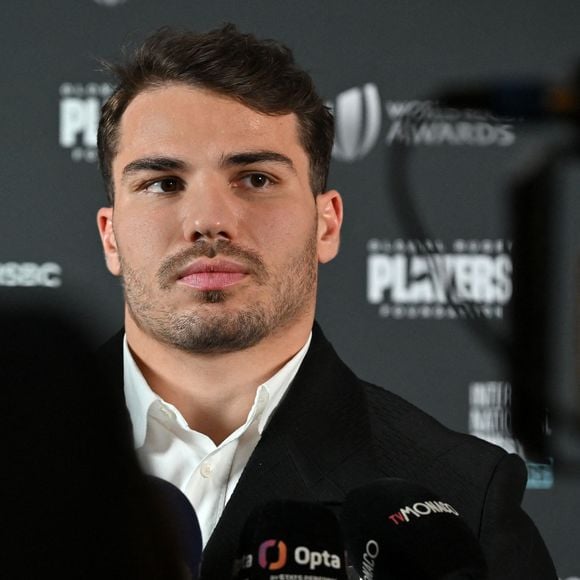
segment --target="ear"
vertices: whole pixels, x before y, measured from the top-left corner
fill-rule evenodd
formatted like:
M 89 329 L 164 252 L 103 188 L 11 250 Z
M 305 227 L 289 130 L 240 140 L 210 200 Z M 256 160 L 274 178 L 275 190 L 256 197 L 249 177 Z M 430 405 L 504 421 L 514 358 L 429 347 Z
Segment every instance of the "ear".
M 337 255 L 340 241 L 340 232 L 343 216 L 343 205 L 341 195 L 335 190 L 330 190 L 320 194 L 316 198 L 317 211 L 318 215 L 318 240 L 317 244 L 318 254 L 318 259 L 320 263 L 326 263 L 330 261 Z
M 119 276 L 121 272 L 120 262 L 115 235 L 113 228 L 113 207 L 100 208 L 97 214 L 97 224 L 104 252 L 107 267 L 114 276 Z

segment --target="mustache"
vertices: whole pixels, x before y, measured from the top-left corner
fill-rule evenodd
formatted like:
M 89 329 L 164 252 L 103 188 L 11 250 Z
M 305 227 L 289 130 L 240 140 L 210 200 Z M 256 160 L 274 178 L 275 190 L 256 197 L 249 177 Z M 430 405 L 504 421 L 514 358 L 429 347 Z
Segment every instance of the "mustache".
M 195 242 L 187 248 L 164 259 L 161 264 L 157 273 L 158 283 L 162 289 L 168 288 L 177 277 L 180 271 L 184 268 L 194 259 L 204 257 L 209 258 L 222 257 L 231 258 L 243 264 L 254 277 L 259 284 L 264 284 L 268 277 L 267 269 L 261 256 L 256 252 L 223 239 L 219 239 L 212 242 L 202 240 Z

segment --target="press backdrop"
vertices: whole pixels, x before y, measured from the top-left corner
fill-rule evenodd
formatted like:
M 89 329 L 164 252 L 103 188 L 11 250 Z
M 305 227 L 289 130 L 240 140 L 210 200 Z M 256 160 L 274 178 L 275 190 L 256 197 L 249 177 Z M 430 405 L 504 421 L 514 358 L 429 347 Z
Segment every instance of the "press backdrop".
M 532 229 L 534 239 L 551 241 L 549 260 L 538 261 L 535 272 L 546 284 L 536 303 L 538 312 L 549 312 L 545 344 L 549 351 L 549 381 L 554 397 L 574 403 L 575 277 L 580 180 L 575 154 L 565 148 L 576 139 L 578 124 L 554 113 L 556 105 L 541 103 L 525 82 L 548 91 L 562 84 L 570 94 L 576 86 L 580 59 L 580 4 L 575 0 L 445 1 L 392 0 L 282 1 L 108 0 L 2 1 L 0 177 L 0 283 L 3 299 L 18 306 L 49 299 L 90 328 L 96 345 L 120 327 L 122 316 L 121 286 L 104 268 L 95 223 L 95 211 L 106 202 L 96 163 L 95 138 L 99 109 L 110 90 L 98 59 L 119 59 L 121 45 L 132 44 L 162 25 L 180 25 L 201 31 L 232 21 L 245 31 L 287 42 L 336 113 L 337 137 L 330 184 L 342 192 L 347 213 L 340 257 L 322 268 L 318 318 L 338 351 L 359 375 L 403 395 L 455 430 L 473 433 L 525 456 L 531 474 L 524 504 L 543 534 L 562 578 L 580 577 L 579 537 L 580 479 L 548 459 L 532 462 L 509 433 L 512 363 L 506 346 L 513 339 L 513 242 L 518 215 L 513 213 L 514 183 L 543 165 L 553 169 L 554 182 L 540 192 L 550 208 Z M 519 96 L 514 107 L 500 101 L 491 112 L 478 111 L 467 97 L 472 90 L 489 96 L 510 87 Z

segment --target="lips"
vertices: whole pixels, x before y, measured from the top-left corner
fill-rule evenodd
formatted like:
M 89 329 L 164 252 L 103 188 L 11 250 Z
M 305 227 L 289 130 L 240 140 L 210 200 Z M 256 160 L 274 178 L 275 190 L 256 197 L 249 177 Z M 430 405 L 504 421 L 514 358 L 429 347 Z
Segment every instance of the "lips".
M 248 268 L 236 262 L 226 260 L 204 259 L 200 259 L 189 265 L 184 271 L 179 274 L 178 282 L 201 291 L 218 290 L 224 289 L 237 283 L 244 279 L 248 274 Z

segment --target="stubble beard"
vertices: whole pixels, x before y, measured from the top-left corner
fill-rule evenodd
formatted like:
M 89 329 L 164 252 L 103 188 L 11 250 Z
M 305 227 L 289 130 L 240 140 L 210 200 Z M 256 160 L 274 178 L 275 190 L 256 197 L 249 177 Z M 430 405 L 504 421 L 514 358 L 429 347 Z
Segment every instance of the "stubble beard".
M 143 273 L 130 267 L 120 254 L 125 298 L 129 313 L 138 327 L 158 341 L 187 352 L 205 354 L 235 352 L 255 345 L 271 334 L 281 331 L 313 308 L 317 278 L 316 223 L 303 248 L 276 271 L 268 271 L 261 257 L 256 253 L 225 240 L 195 242 L 191 247 L 164 260 L 155 277 L 155 290 L 146 284 Z M 194 291 L 196 303 L 187 311 L 177 312 L 171 309 L 169 292 L 175 289 L 176 272 L 193 259 L 203 256 L 211 258 L 216 256 L 236 258 L 249 267 L 250 274 L 259 289 L 265 287 L 268 291 L 266 298 L 234 308 L 228 308 L 229 295 L 235 291 L 222 290 Z M 223 308 L 215 306 L 223 303 Z

